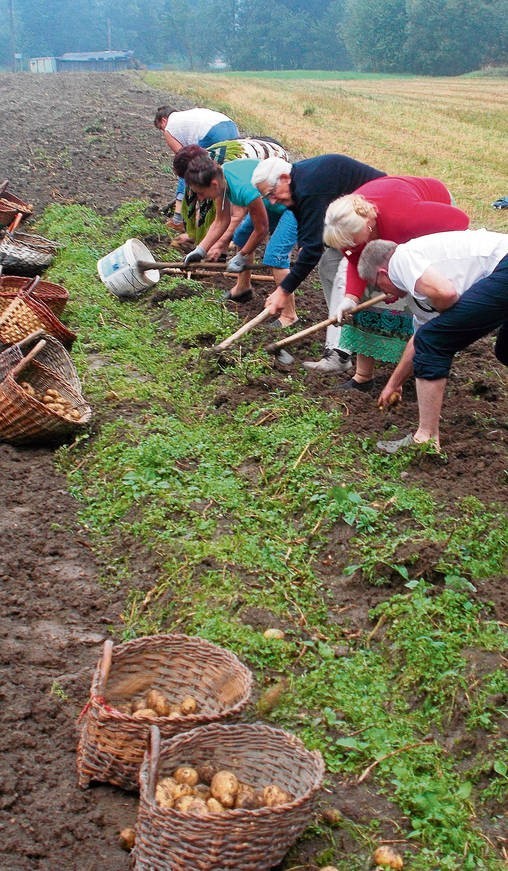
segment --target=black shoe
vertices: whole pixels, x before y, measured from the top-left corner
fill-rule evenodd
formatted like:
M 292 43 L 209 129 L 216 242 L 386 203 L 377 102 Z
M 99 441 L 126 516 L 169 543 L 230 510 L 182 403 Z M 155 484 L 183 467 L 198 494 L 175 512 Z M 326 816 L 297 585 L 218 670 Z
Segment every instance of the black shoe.
M 229 301 L 237 303 L 244 303 L 250 301 L 253 297 L 253 289 L 249 288 L 237 296 L 232 296 L 230 291 L 225 292 L 222 297 L 222 301 Z
M 347 381 L 339 385 L 338 390 L 350 390 L 354 389 L 363 392 L 370 392 L 374 384 L 373 378 L 365 382 L 359 382 L 352 378 Z

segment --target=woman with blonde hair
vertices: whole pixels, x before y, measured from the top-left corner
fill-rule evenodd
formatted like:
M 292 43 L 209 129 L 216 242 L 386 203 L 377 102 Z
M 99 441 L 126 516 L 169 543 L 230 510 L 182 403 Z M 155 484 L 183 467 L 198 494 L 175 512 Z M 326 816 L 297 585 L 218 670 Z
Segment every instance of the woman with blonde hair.
M 443 183 L 433 178 L 385 176 L 368 182 L 354 192 L 332 202 L 326 212 L 323 236 L 324 244 L 341 251 L 344 255 L 335 278 L 336 289 L 342 284 L 344 296 L 337 312 L 338 322 L 343 325 L 349 313 L 365 295 L 372 296 L 376 288 L 368 288 L 357 272 L 357 263 L 365 245 L 373 239 L 382 238 L 400 244 L 414 238 L 439 232 L 468 229 L 469 219 L 466 213 L 452 205 L 451 195 Z M 356 389 L 367 393 L 373 386 L 374 361 L 397 363 L 412 332 L 412 318 L 403 299 L 387 304 L 380 304 L 354 316 L 353 321 L 344 325 L 341 335 L 341 347 L 347 348 L 357 355 L 356 370 L 352 378 L 341 385 L 341 389 Z

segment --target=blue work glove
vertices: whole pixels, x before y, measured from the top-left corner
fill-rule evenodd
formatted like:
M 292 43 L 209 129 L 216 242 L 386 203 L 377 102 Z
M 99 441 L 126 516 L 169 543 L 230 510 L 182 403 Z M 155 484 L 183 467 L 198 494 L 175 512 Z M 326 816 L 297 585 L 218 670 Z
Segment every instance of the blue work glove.
M 248 257 L 244 255 L 239 251 L 235 256 L 228 261 L 226 268 L 226 272 L 235 273 L 239 273 L 243 271 L 250 266 Z
M 508 197 L 501 197 L 501 198 L 492 203 L 492 206 L 497 209 L 503 209 L 508 208 Z
M 202 246 L 198 245 L 198 246 L 189 253 L 188 253 L 184 259 L 184 263 L 186 266 L 192 263 L 202 261 L 206 256 L 207 252 Z

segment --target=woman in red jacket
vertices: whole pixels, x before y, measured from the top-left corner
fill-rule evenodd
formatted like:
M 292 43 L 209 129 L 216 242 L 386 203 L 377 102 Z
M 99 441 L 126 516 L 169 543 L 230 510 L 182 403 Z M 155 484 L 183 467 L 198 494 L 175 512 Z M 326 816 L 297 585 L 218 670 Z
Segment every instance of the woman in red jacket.
M 469 219 L 466 213 L 452 205 L 451 195 L 443 183 L 432 178 L 386 176 L 367 182 L 353 193 L 331 202 L 326 213 L 323 237 L 324 243 L 343 252 L 346 259 L 337 272 L 336 281 L 344 284 L 345 295 L 337 313 L 338 322 L 343 323 L 349 311 L 356 306 L 364 295 L 372 295 L 372 291 L 358 275 L 357 263 L 364 246 L 372 239 L 383 238 L 400 244 L 413 238 L 439 232 L 468 229 Z M 341 385 L 342 389 L 356 389 L 366 392 L 372 388 L 375 360 L 397 363 L 408 340 L 412 334 L 412 319 L 404 304 L 398 301 L 389 305 L 381 304 L 354 316 L 353 323 L 344 325 L 341 336 L 341 346 L 357 353 L 356 371 L 353 377 Z

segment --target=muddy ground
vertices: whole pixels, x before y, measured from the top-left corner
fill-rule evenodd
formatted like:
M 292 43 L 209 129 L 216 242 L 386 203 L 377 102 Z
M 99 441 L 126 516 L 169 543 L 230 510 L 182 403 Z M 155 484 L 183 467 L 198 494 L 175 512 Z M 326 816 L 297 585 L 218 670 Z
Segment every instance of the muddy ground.
M 51 449 L 21 449 L 0 443 L 2 497 L 0 505 L 2 608 L 0 614 L 1 678 L 0 868 L 12 871 L 126 871 L 131 860 L 117 845 L 117 831 L 135 820 L 136 798 L 110 786 L 96 786 L 84 792 L 78 788 L 75 774 L 76 719 L 87 697 L 91 673 L 105 639 L 118 627 L 125 593 L 106 592 L 99 582 L 101 566 L 76 518 L 78 507 L 67 491 L 65 478 L 55 472 Z M 107 213 L 126 200 L 144 197 L 158 210 L 171 198 L 172 182 L 160 167 L 169 161 L 168 152 L 152 123 L 155 107 L 170 100 L 169 94 L 149 90 L 135 74 L 75 74 L 39 75 L 0 75 L 0 114 L 3 131 L 0 178 L 9 178 L 13 190 L 34 204 L 36 216 L 50 202 L 79 202 Z M 493 358 L 489 338 L 461 356 L 451 377 L 443 423 L 443 442 L 449 458 L 446 465 L 421 464 L 408 472 L 410 483 L 423 484 L 448 501 L 471 493 L 485 500 L 502 498 L 506 460 L 507 410 L 506 378 Z M 374 815 L 386 820 L 381 833 L 396 837 L 397 811 L 365 784 L 338 791 L 333 801 L 352 822 L 366 822 Z M 349 609 L 351 632 L 367 626 L 367 610 L 385 595 L 383 589 L 362 589 L 354 579 L 337 581 L 325 557 L 322 570 L 336 605 Z M 346 398 L 346 430 L 371 435 L 383 431 L 379 413 L 359 395 Z M 309 281 L 300 298 L 302 326 L 326 316 L 319 295 Z M 502 579 L 493 579 L 480 586 L 479 597 L 492 601 L 498 619 L 507 620 L 506 593 Z M 309 841 L 296 848 L 283 868 L 315 869 L 311 856 L 325 844 Z M 255 397 L 276 386 L 289 390 L 285 369 L 275 366 L 271 383 L 251 384 L 247 391 Z M 402 410 L 391 413 L 400 428 L 416 419 L 415 392 L 407 390 Z M 309 376 L 308 389 L 322 392 L 331 406 L 338 403 L 336 385 Z M 132 565 L 142 579 L 146 573 L 146 554 L 133 543 Z M 250 316 L 259 310 L 265 286 L 259 284 L 255 300 L 241 311 Z M 218 390 L 217 404 L 233 404 L 238 398 Z M 160 315 L 155 294 L 145 302 L 156 318 Z M 420 569 L 433 570 L 429 554 L 422 552 Z M 248 614 L 249 621 L 263 623 L 264 615 Z M 348 850 L 348 835 L 342 833 L 337 839 Z M 171 98 L 176 107 L 187 108 L 188 102 Z M 305 346 L 297 354 L 305 359 Z

